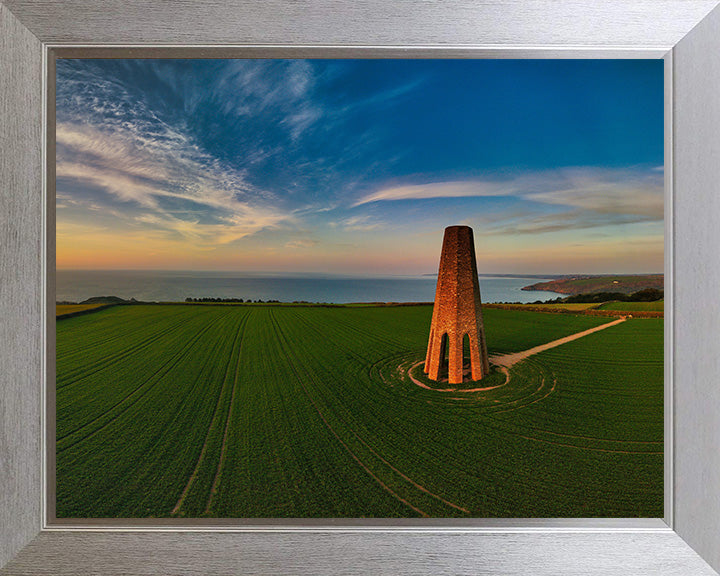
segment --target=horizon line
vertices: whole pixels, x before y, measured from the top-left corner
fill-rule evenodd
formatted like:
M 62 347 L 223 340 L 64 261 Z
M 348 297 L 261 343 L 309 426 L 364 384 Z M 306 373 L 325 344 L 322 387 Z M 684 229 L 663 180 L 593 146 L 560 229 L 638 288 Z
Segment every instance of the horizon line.
M 205 269 L 184 269 L 138 268 L 91 268 L 56 267 L 55 272 L 166 272 L 219 273 L 217 272 L 228 273 L 250 274 L 257 275 L 264 274 L 276 276 L 284 274 L 293 275 L 357 276 L 377 277 L 382 276 L 398 276 L 402 277 L 421 276 L 437 276 L 438 272 L 424 272 L 399 274 L 376 272 L 378 273 L 349 273 L 306 271 L 270 270 Z M 512 272 L 478 272 L 478 276 L 515 276 L 530 277 L 553 276 L 561 277 L 576 276 L 641 276 L 664 275 L 664 271 L 658 272 L 583 272 L 561 273 L 534 273 Z

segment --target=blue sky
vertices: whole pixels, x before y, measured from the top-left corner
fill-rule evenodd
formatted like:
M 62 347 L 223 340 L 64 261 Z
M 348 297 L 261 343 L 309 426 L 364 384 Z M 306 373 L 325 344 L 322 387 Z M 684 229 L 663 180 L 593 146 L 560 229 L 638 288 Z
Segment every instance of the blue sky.
M 418 274 L 436 272 L 444 227 L 466 223 L 474 228 L 479 270 L 488 273 L 582 273 L 661 272 L 663 267 L 663 62 L 657 60 L 120 60 L 59 60 L 57 64 L 57 260 L 59 268 L 177 269 L 378 274 Z

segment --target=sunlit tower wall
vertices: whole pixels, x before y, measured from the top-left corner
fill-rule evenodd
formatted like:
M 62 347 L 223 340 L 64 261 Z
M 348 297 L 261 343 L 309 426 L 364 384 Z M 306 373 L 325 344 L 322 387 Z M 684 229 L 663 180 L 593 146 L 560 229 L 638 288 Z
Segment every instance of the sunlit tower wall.
M 482 314 L 473 231 L 469 226 L 452 226 L 445 229 L 426 359 L 424 369 L 430 379 L 437 381 L 446 355 L 446 346 L 448 346 L 448 383 L 458 384 L 463 382 L 463 339 L 467 335 L 469 340 L 472 380 L 479 380 L 489 373 L 489 363 Z

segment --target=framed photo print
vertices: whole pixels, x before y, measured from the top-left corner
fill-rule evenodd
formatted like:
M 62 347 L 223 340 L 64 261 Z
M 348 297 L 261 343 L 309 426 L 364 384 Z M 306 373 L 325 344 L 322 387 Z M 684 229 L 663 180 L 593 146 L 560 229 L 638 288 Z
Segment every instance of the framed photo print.
M 55 385 L 47 400 L 55 409 L 54 514 L 56 521 L 107 518 L 286 518 L 426 518 L 663 517 L 664 71 L 663 60 L 359 59 L 63 59 L 56 59 L 55 174 Z
M 720 85 L 717 2 L 583 4 L 462 4 L 445 11 L 408 1 L 394 6 L 299 6 L 211 3 L 203 14 L 186 5 L 50 5 L 10 0 L 0 4 L 2 35 L 2 213 L 3 340 L 2 537 L 0 573 L 491 573 L 556 573 L 713 574 L 718 565 L 720 460 L 716 448 L 717 304 L 712 298 L 720 273 L 714 258 L 719 107 L 713 97 Z

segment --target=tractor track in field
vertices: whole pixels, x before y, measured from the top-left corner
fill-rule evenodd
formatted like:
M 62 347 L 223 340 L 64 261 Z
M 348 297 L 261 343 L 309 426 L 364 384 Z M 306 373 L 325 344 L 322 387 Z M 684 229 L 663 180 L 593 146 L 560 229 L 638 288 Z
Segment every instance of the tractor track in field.
M 312 397 L 303 383 L 295 363 L 291 361 L 289 365 L 304 393 L 327 428 L 348 453 L 368 475 L 374 479 L 381 487 L 396 499 L 410 508 L 423 517 L 428 517 L 428 514 L 415 506 L 394 491 L 386 484 L 359 458 L 339 435 L 330 424 Z M 276 331 L 278 335 L 284 342 L 287 350 L 291 350 L 289 343 L 280 328 L 275 319 L 272 319 Z
M 554 392 L 557 381 L 553 378 L 553 383 L 548 391 L 544 393 L 546 377 L 542 376 L 539 386 L 527 394 L 501 404 L 486 406 L 488 413 L 498 413 L 514 411 L 533 404 L 542 400 Z M 511 376 L 508 370 L 503 367 L 499 367 L 506 377 L 506 381 L 502 384 L 490 387 L 467 389 L 438 389 L 430 387 L 419 381 L 410 374 L 410 370 L 417 368 L 424 361 L 418 361 L 405 368 L 409 362 L 407 358 L 396 357 L 402 360 L 396 369 L 401 378 L 406 376 L 415 386 L 434 392 L 452 392 L 459 393 L 487 391 L 503 387 L 509 383 Z M 394 386 L 384 376 L 381 365 L 387 363 L 387 358 L 377 362 L 372 366 L 377 372 L 383 383 L 389 386 Z M 445 397 L 452 400 L 474 401 L 479 397 L 450 397 Z M 534 398 L 538 393 L 543 394 L 538 398 Z M 528 398 L 533 400 L 527 402 Z
M 138 386 L 107 410 L 74 430 L 56 439 L 56 452 L 62 452 L 93 436 L 108 426 L 134 405 L 159 383 L 166 374 L 171 370 L 185 357 L 185 353 L 194 346 L 207 331 L 221 320 L 223 316 L 219 316 L 215 320 L 209 323 L 167 361 Z M 66 438 L 77 433 L 105 417 L 118 407 L 131 399 L 133 399 L 106 422 L 99 427 L 66 446 L 61 447 L 60 443 Z M 156 381 L 149 385 L 147 384 L 154 379 Z
M 148 312 L 143 318 L 145 324 L 155 322 L 159 319 L 165 318 L 166 324 L 171 329 L 177 325 L 182 323 L 187 319 L 187 314 L 179 313 L 169 318 L 157 312 L 153 314 Z M 116 330 L 110 330 L 100 339 L 93 339 L 93 346 L 98 347 L 105 347 L 125 338 L 126 332 Z M 86 342 L 83 338 L 82 340 L 63 351 L 63 355 L 70 358 L 78 356 L 84 357 L 87 346 Z M 166 330 L 160 326 L 159 330 Z
M 629 450 L 602 448 L 589 446 L 579 446 L 575 444 L 559 442 L 535 437 L 518 432 L 512 430 L 502 426 L 487 426 L 501 432 L 509 434 L 531 441 L 538 442 L 554 446 L 559 446 L 567 448 L 572 448 L 585 451 L 593 451 L 607 453 L 635 455 L 661 455 L 665 452 L 659 451 L 659 452 L 636 450 Z M 603 441 L 604 440 L 590 438 L 589 440 Z M 496 422 L 499 420 L 491 418 Z
M 647 445 L 663 445 L 664 441 L 650 441 L 622 440 L 594 437 L 572 434 L 560 433 L 524 425 L 513 423 L 512 425 L 516 427 L 525 429 L 527 434 L 531 434 L 534 432 L 565 438 L 612 444 L 624 444 Z M 489 416 L 492 420 L 499 423 L 503 423 L 505 421 Z M 645 453 L 655 453 L 653 452 L 642 452 Z
M 335 316 L 332 320 L 338 328 L 344 329 L 347 333 L 356 335 L 357 334 L 363 335 L 367 338 L 384 344 L 397 345 L 397 341 L 389 336 L 383 335 L 379 335 L 377 332 L 367 328 L 360 328 L 355 324 L 345 319 L 341 319 Z M 301 318 L 303 322 L 312 327 L 318 332 L 316 325 L 313 325 L 307 321 L 307 318 Z M 301 317 L 300 315 L 295 317 Z
M 231 361 L 234 356 L 233 352 L 238 341 L 242 341 L 241 335 L 244 335 L 246 325 L 252 311 L 248 311 L 241 319 L 237 327 L 231 350 L 231 354 L 226 366 L 223 382 L 213 413 L 206 437 L 195 467 L 181 495 L 171 513 L 174 515 L 178 513 L 184 502 L 191 487 L 198 475 L 201 466 L 208 448 L 210 437 L 215 425 L 216 420 L 229 376 Z M 240 348 L 237 349 L 238 363 L 240 356 Z
M 382 367 L 389 361 L 400 360 L 401 364 L 397 366 L 398 372 L 401 376 L 404 371 L 403 364 L 407 363 L 407 354 L 396 354 L 387 358 L 383 358 L 374 362 L 368 366 L 368 374 L 372 380 L 374 371 L 377 373 L 383 384 L 393 387 L 393 383 L 387 380 L 383 372 Z
M 73 379 L 55 387 L 58 391 L 83 381 L 85 379 L 109 367 L 146 348 L 169 333 L 171 333 L 184 323 L 182 321 L 173 324 L 167 328 L 148 337 L 138 343 L 113 354 L 102 358 L 89 366 L 86 366 L 86 371 L 81 370 L 79 374 L 73 375 Z
M 106 328 L 105 327 L 104 331 L 94 334 L 97 338 L 92 341 L 95 346 L 106 346 L 124 338 L 124 333 L 120 331 Z M 70 342 L 65 345 L 64 355 L 68 356 L 83 356 L 85 351 L 86 346 L 84 340 L 74 342 Z M 144 317 L 148 322 L 153 322 L 159 317 L 164 316 L 158 312 L 151 313 L 147 311 Z M 173 317 L 180 318 L 180 315 Z M 116 310 L 121 310 L 118 306 Z M 101 320 L 105 320 L 101 316 Z M 92 319 L 97 319 L 97 317 Z
M 505 382 L 494 386 L 473 388 L 472 389 L 450 388 L 434 388 L 426 385 L 412 376 L 410 372 L 419 366 L 419 365 L 424 364 L 425 360 L 421 360 L 410 366 L 407 370 L 407 375 L 414 384 L 425 389 L 436 392 L 444 392 L 467 393 L 487 391 L 502 387 L 509 383 L 510 379 L 510 375 L 508 369 L 502 366 L 499 368 L 505 374 Z
M 556 390 L 557 380 L 553 372 L 552 384 L 547 391 L 537 398 L 535 398 L 528 402 L 524 402 L 543 390 L 545 386 L 546 379 L 545 375 L 541 376 L 542 379 L 539 387 L 529 394 L 501 405 L 495 410 L 488 410 L 492 413 L 500 413 L 511 412 L 525 408 L 541 401 L 548 397 Z M 518 403 L 523 402 L 522 405 Z
M 232 389 L 223 435 L 223 439 L 217 468 L 213 480 L 204 512 L 204 514 L 208 514 L 210 510 L 213 500 L 218 490 L 219 484 L 222 474 L 222 468 L 225 462 L 227 446 L 228 434 L 232 417 L 239 377 L 242 353 L 244 334 L 247 324 L 247 320 L 242 327 L 242 334 L 240 338 L 240 345 L 238 349 L 237 363 L 236 363 Z M 249 320 L 250 313 L 246 316 Z
M 186 382 L 191 385 L 186 387 L 181 395 L 181 399 L 179 403 L 175 405 L 173 410 L 165 409 L 165 413 L 172 416 L 166 421 L 166 426 L 156 434 L 152 442 L 153 446 L 160 444 L 169 435 L 174 436 L 172 432 L 174 423 L 182 422 L 188 422 L 182 416 L 189 404 L 194 404 L 191 410 L 196 411 L 198 405 L 193 402 L 197 397 L 196 392 L 205 380 L 204 376 L 206 368 L 214 362 L 216 351 L 222 348 L 222 340 L 217 338 L 212 341 L 212 347 L 208 349 L 203 361 L 198 370 L 194 374 L 194 378 L 188 378 Z M 144 479 L 147 478 L 151 471 L 147 470 L 138 478 Z M 228 355 L 228 364 L 233 355 Z
M 385 489 L 398 499 L 425 517 L 429 516 L 425 512 L 417 508 L 401 497 L 393 491 L 372 472 L 369 468 L 350 448 L 340 437 L 339 435 L 329 423 L 315 402 L 310 396 L 304 385 L 300 379 L 293 362 L 291 366 L 306 395 L 325 424 L 326 426 L 351 455 L 365 470 L 370 475 Z M 417 489 L 442 503 L 466 514 L 470 514 L 470 511 L 463 507 L 453 503 L 434 493 L 413 480 L 394 466 L 379 454 L 353 429 L 349 427 L 349 431 L 354 435 L 355 439 L 363 445 L 368 451 L 400 477 Z M 286 345 L 289 344 L 278 323 L 273 316 L 273 321 L 279 336 L 285 341 Z M 303 319 L 305 325 L 314 330 L 316 333 L 321 334 L 312 324 Z M 358 360 L 364 361 L 364 359 L 355 355 Z M 288 346 L 288 350 L 293 349 Z M 347 351 L 352 353 L 352 349 Z M 347 327 L 345 328 L 351 330 L 351 328 Z

